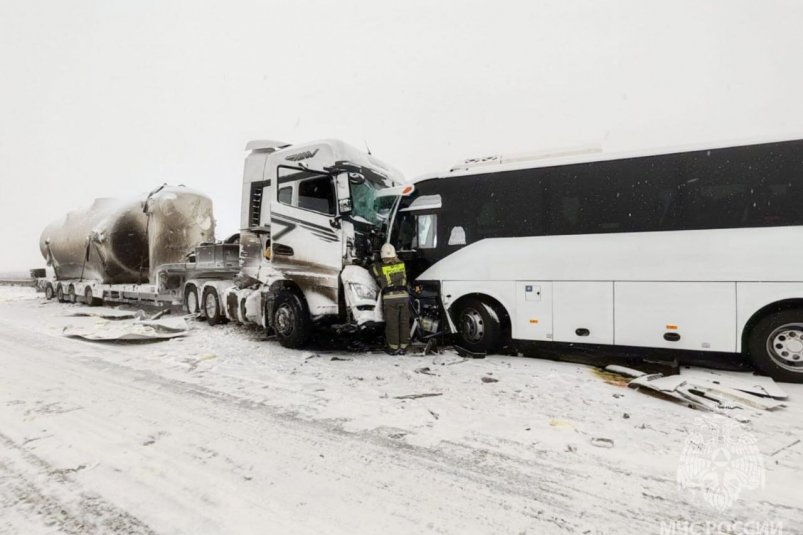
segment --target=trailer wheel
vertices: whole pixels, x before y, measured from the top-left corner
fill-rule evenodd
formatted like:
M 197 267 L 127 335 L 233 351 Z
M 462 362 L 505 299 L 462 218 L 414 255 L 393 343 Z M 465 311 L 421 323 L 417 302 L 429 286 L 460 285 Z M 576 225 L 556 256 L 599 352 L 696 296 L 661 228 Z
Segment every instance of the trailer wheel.
M 188 286 L 185 291 L 184 300 L 184 307 L 188 314 L 195 314 L 199 313 L 199 306 L 197 290 L 195 286 Z
M 312 331 L 312 324 L 306 303 L 296 292 L 289 289 L 285 289 L 280 291 L 275 300 L 271 322 L 277 338 L 281 345 L 288 348 L 297 349 L 302 347 L 307 343 Z
M 99 306 L 102 300 L 94 298 L 92 289 L 90 286 L 86 286 L 84 294 L 84 303 L 89 306 Z
M 775 380 L 793 383 L 803 383 L 803 309 L 789 309 L 770 314 L 761 319 L 750 331 L 747 346 L 750 359 L 757 368 Z
M 55 292 L 52 284 L 48 282 L 45 287 L 45 296 L 47 300 L 52 300 L 55 296 Z
M 55 292 L 56 298 L 59 303 L 64 303 L 65 299 L 63 287 L 61 284 L 58 284 Z
M 216 290 L 210 287 L 205 290 L 203 299 L 205 315 L 208 323 L 213 326 L 221 323 L 225 323 L 226 319 L 223 314 L 218 295 Z
M 480 353 L 491 353 L 499 349 L 502 333 L 502 326 L 497 313 L 484 301 L 475 297 L 468 297 L 458 303 L 453 317 L 458 330 L 456 334 L 458 345 L 470 351 Z

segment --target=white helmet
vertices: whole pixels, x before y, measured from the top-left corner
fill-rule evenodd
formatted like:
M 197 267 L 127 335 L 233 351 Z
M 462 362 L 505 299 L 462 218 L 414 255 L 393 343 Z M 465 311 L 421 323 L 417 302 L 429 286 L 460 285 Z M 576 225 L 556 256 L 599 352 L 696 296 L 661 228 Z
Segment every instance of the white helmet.
M 396 251 L 393 245 L 389 243 L 386 243 L 382 245 L 380 252 L 380 256 L 383 260 L 387 259 L 391 259 L 396 257 Z

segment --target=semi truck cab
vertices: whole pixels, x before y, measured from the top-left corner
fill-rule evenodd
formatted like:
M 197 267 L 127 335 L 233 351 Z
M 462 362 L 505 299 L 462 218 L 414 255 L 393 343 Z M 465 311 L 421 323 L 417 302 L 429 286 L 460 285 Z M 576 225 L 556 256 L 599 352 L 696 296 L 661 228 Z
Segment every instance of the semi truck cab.
M 194 290 L 199 299 L 198 308 L 214 323 L 216 319 L 261 323 L 287 347 L 300 347 L 306 343 L 314 326 L 326 325 L 341 330 L 357 330 L 381 321 L 381 307 L 377 306 L 378 290 L 367 269 L 386 236 L 391 212 L 397 197 L 386 192 L 403 183 L 402 174 L 370 155 L 338 140 L 325 140 L 296 145 L 276 141 L 258 140 L 248 143 L 244 171 L 239 242 L 241 271 L 235 280 L 205 282 Z

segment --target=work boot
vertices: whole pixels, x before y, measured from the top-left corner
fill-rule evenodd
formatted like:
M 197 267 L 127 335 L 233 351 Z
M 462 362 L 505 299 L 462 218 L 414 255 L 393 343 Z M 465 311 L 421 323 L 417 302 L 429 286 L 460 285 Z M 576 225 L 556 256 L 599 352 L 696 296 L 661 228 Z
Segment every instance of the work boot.
M 393 356 L 397 355 L 399 350 L 397 348 L 395 349 L 390 347 L 386 347 L 384 352 L 391 356 Z

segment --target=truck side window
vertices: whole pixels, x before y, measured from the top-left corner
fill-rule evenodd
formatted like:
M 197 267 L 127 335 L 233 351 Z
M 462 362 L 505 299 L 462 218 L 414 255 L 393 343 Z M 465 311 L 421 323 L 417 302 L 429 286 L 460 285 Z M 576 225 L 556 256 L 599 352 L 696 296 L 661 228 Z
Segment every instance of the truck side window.
M 286 186 L 278 189 L 278 202 L 283 204 L 290 205 L 292 204 L 292 186 Z
M 304 209 L 310 210 L 326 214 L 333 215 L 336 213 L 336 207 L 334 186 L 332 180 L 329 176 L 322 176 L 301 181 L 298 186 L 298 207 Z

